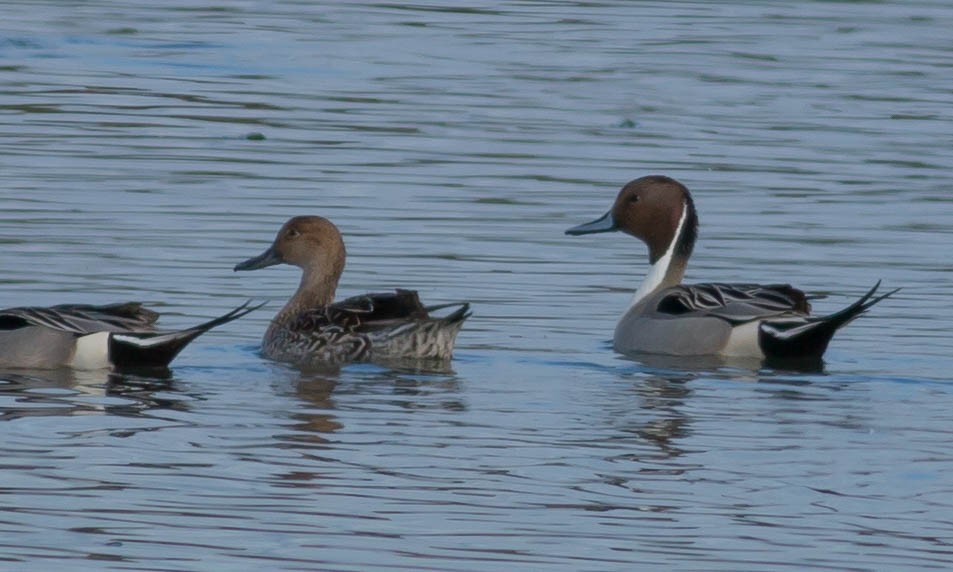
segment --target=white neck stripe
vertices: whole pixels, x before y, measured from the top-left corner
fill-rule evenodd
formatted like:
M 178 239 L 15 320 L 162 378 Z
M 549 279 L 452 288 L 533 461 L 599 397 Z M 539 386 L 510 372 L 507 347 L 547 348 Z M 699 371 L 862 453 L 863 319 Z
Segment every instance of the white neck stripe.
M 653 264 L 643 280 L 643 282 L 635 293 L 629 306 L 629 310 L 644 298 L 655 290 L 663 281 L 671 264 L 675 249 L 680 240 L 684 224 L 687 218 L 689 208 L 687 202 L 683 202 L 683 210 L 675 233 L 671 242 L 663 256 Z

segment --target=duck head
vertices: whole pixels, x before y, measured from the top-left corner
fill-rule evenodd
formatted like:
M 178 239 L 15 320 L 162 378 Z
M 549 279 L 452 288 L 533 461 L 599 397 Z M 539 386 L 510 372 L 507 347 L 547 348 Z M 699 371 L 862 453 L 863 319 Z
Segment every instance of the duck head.
M 593 221 L 567 229 L 566 234 L 579 235 L 615 231 L 621 231 L 644 241 L 649 249 L 650 262 L 654 264 L 669 252 L 674 243 L 675 253 L 687 259 L 691 254 L 697 234 L 697 215 L 690 193 L 684 185 L 669 177 L 654 175 L 632 180 L 620 190 L 612 207 L 605 215 Z
M 238 264 L 234 267 L 234 271 L 244 271 L 255 270 L 279 264 L 287 264 L 299 267 L 303 270 L 301 283 L 295 302 L 301 305 L 312 306 L 330 303 L 345 265 L 346 252 L 342 236 L 336 226 L 328 220 L 319 216 L 298 216 L 287 221 L 278 232 L 271 246 L 261 254 Z

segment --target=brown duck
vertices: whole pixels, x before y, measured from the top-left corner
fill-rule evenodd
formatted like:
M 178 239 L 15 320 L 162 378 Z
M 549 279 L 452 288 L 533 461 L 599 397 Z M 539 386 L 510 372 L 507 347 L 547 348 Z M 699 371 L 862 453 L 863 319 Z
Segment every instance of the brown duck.
M 272 245 L 264 252 L 235 266 L 235 271 L 254 270 L 283 263 L 302 268 L 302 277 L 297 291 L 273 319 L 263 337 L 262 352 L 267 358 L 304 365 L 337 365 L 358 361 L 390 362 L 408 360 L 447 360 L 451 358 L 456 338 L 464 322 L 470 315 L 468 303 L 455 303 L 432 306 L 423 306 L 416 291 L 398 289 L 394 292 L 365 294 L 334 302 L 335 293 L 345 266 L 346 252 L 342 235 L 334 224 L 321 216 L 300 216 L 289 219 L 280 229 Z M 432 317 L 429 312 L 450 307 L 457 309 L 442 317 Z

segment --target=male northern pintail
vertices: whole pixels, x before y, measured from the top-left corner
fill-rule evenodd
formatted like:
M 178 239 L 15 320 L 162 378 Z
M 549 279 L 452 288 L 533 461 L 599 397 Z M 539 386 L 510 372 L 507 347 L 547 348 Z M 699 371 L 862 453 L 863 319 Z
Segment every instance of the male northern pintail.
M 874 297 L 880 282 L 853 304 L 828 316 L 811 316 L 808 298 L 802 291 L 785 284 L 762 285 L 713 283 L 689 285 L 681 284 L 697 235 L 698 218 L 691 195 L 686 187 L 671 178 L 660 176 L 647 176 L 630 182 L 620 191 L 611 210 L 599 219 L 567 230 L 566 234 L 577 235 L 620 230 L 644 241 L 648 245 L 651 268 L 615 329 L 613 346 L 619 352 L 682 355 L 717 355 L 775 360 L 820 360 L 835 332 L 896 290 Z
M 158 332 L 153 327 L 160 314 L 143 307 L 140 303 L 131 302 L 108 305 L 92 305 L 72 304 L 47 307 L 23 307 L 0 310 L 0 368 L 52 369 L 62 367 L 81 369 L 148 367 L 165 367 L 191 341 L 213 328 L 239 318 L 260 307 L 246 303 L 222 316 L 190 328 L 172 332 Z
M 451 357 L 456 337 L 465 319 L 470 315 L 468 302 L 426 307 L 422 305 L 416 291 L 398 290 L 394 293 L 365 294 L 334 303 L 334 295 L 345 265 L 346 255 L 343 239 L 337 227 L 327 219 L 317 216 L 298 216 L 287 221 L 279 231 L 272 245 L 262 254 L 236 265 L 235 271 L 254 270 L 282 263 L 300 267 L 303 272 L 298 290 L 273 319 L 263 338 L 262 349 L 264 355 L 272 359 L 306 365 L 340 365 L 351 361 L 446 360 Z M 430 317 L 429 312 L 448 307 L 458 308 L 442 318 Z

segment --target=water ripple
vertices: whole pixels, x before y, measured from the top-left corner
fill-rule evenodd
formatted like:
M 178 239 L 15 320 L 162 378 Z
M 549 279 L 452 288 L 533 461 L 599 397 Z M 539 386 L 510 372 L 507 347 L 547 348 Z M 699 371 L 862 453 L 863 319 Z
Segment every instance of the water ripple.
M 102 0 L 80 4 L 4 2 L 0 34 L 0 306 L 139 299 L 161 309 L 168 328 L 219 315 L 252 296 L 271 304 L 189 346 L 166 375 L 117 375 L 100 372 L 0 372 L 3 469 L 0 559 L 12 567 L 185 570 L 479 570 L 546 567 L 553 570 L 946 569 L 951 558 L 950 478 L 949 298 L 951 215 L 948 6 L 937 2 L 501 3 L 475 9 L 443 3 L 281 2 L 213 6 L 180 0 L 150 4 Z M 642 245 L 623 237 L 566 238 L 562 230 L 604 213 L 621 183 L 656 171 L 678 177 L 692 187 L 701 215 L 701 233 L 689 279 L 792 282 L 825 298 L 814 304 L 823 313 L 843 306 L 879 279 L 904 289 L 839 335 L 818 372 L 790 372 L 716 360 L 631 359 L 613 354 L 607 340 L 647 263 Z M 416 286 L 427 300 L 474 302 L 451 372 L 427 373 L 360 365 L 329 375 L 268 363 L 255 353 L 259 337 L 298 279 L 288 268 L 236 276 L 233 264 L 261 251 L 285 217 L 306 213 L 328 215 L 344 230 L 350 255 L 341 293 Z

